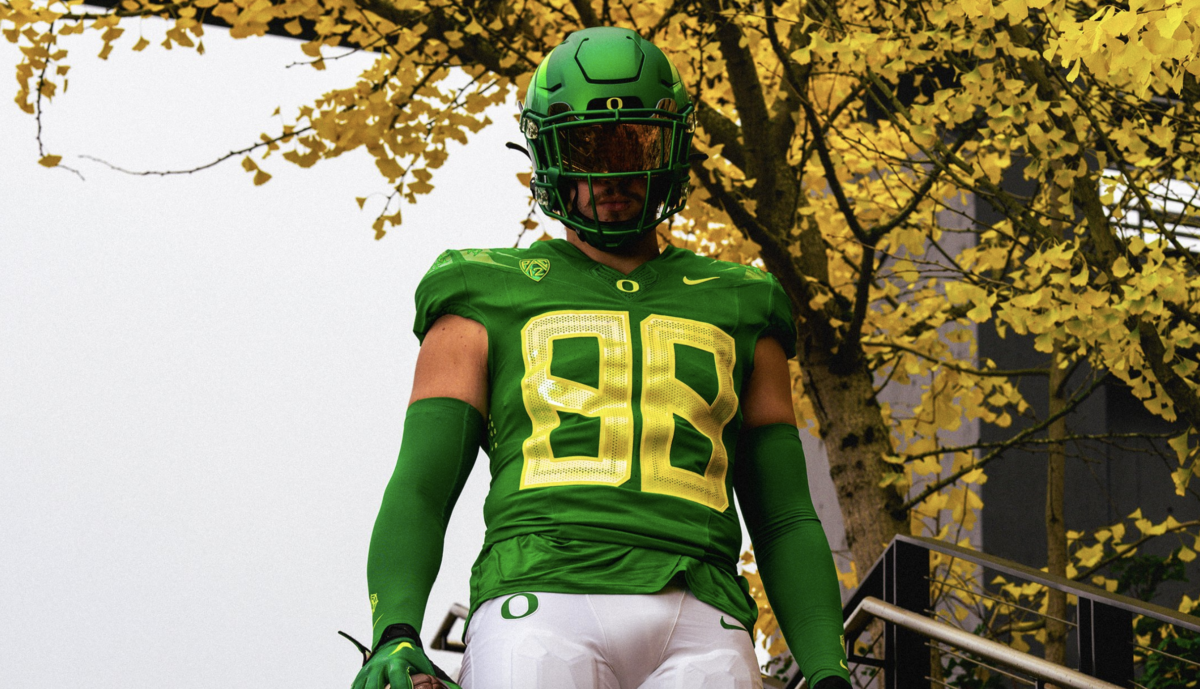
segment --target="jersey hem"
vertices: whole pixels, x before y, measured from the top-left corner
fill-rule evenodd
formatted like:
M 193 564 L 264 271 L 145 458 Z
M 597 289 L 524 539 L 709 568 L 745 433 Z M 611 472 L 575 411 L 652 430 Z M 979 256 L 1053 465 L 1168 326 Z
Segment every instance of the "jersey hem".
M 560 525 L 554 528 L 533 530 L 523 527 L 512 527 L 489 530 L 485 537 L 484 548 L 515 537 L 534 535 L 567 540 L 589 542 L 620 546 L 628 546 L 664 552 L 698 560 L 715 567 L 724 573 L 737 575 L 736 556 L 732 558 L 697 547 L 690 547 L 683 543 L 655 537 L 650 535 L 620 532 L 620 539 L 602 537 L 614 533 L 611 529 L 581 525 Z

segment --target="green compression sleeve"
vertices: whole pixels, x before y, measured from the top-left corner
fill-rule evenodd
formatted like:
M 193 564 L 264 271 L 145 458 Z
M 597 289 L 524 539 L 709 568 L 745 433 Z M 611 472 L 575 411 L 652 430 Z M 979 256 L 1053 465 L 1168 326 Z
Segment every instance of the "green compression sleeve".
M 472 468 L 484 435 L 485 423 L 480 412 L 466 402 L 450 398 L 427 398 L 412 403 L 407 410 L 400 452 L 394 472 L 386 488 L 371 538 L 367 566 L 368 586 L 371 598 L 373 627 L 372 648 L 376 646 L 383 631 L 391 624 L 406 623 L 420 631 L 429 594 L 441 563 L 446 527 L 450 514 Z
M 849 680 L 843 639 L 843 623 L 839 587 L 830 548 L 811 499 L 802 445 L 796 428 L 788 424 L 773 424 L 756 428 L 742 434 L 737 455 L 735 489 L 754 547 L 759 573 L 785 639 L 810 687 L 826 677 L 835 675 Z

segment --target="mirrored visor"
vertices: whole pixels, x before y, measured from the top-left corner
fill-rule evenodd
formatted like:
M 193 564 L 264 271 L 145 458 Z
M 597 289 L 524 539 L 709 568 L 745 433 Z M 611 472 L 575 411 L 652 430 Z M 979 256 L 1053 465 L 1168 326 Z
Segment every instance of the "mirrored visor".
M 563 127 L 558 130 L 558 142 L 564 172 L 597 173 L 642 172 L 664 168 L 669 165 L 672 139 L 672 128 L 668 125 L 623 123 L 604 123 L 570 127 Z

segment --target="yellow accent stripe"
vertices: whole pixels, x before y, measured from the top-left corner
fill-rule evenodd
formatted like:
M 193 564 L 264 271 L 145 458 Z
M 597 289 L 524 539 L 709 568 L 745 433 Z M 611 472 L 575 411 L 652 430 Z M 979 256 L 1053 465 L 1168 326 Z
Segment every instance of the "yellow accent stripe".
M 389 655 L 394 654 L 405 648 L 414 648 L 413 644 L 407 641 L 405 641 L 398 645 Z

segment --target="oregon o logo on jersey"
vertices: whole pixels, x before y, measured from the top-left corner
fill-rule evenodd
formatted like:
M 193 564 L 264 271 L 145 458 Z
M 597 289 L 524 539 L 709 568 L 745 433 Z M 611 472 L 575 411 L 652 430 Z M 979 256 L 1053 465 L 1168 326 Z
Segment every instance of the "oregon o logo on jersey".
M 509 597 L 503 603 L 501 607 L 501 616 L 505 619 L 513 620 L 527 617 L 533 614 L 538 608 L 539 603 L 536 595 L 529 593 L 520 593 Z M 522 605 L 521 600 L 523 600 L 525 609 L 522 613 L 520 609 Z M 514 611 L 513 602 L 517 600 L 516 611 Z
M 617 288 L 622 291 L 628 293 L 634 293 L 640 291 L 640 285 L 635 281 L 627 279 L 617 280 L 616 284 Z

